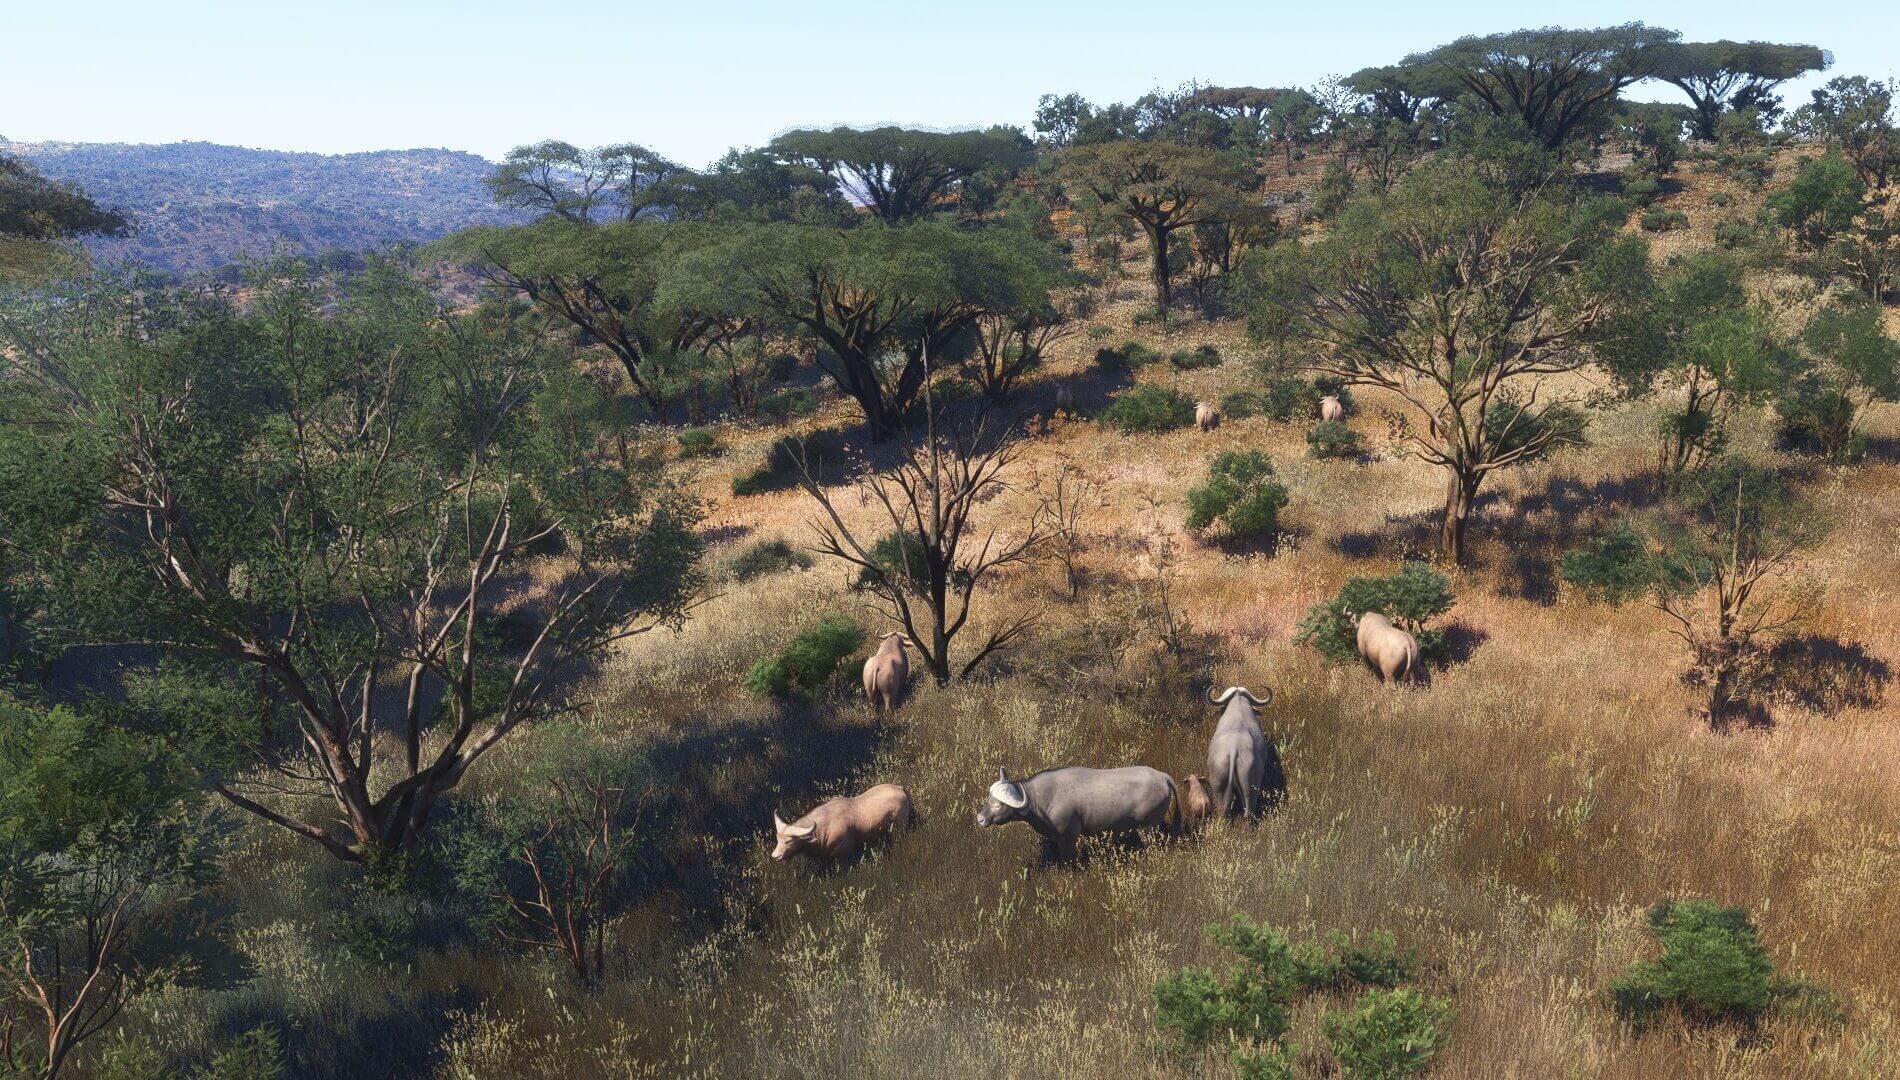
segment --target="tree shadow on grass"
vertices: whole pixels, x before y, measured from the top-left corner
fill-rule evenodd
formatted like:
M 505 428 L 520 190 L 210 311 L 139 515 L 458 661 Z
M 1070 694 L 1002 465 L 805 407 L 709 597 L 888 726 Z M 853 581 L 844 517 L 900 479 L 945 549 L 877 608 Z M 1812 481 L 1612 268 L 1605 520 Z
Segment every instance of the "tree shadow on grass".
M 1569 475 L 1552 476 L 1542 488 L 1517 498 L 1508 517 L 1488 522 L 1484 556 L 1495 557 L 1503 573 L 1501 592 L 1547 606 L 1557 601 L 1559 583 L 1558 566 L 1564 552 L 1605 529 L 1617 518 L 1655 504 L 1662 492 L 1662 478 L 1654 470 L 1586 482 Z
M 1867 651 L 1863 645 L 1821 635 L 1804 634 L 1782 640 L 1771 650 L 1764 696 L 1776 702 L 1793 705 L 1816 715 L 1852 709 L 1869 709 L 1880 705 L 1892 676 L 1890 664 Z

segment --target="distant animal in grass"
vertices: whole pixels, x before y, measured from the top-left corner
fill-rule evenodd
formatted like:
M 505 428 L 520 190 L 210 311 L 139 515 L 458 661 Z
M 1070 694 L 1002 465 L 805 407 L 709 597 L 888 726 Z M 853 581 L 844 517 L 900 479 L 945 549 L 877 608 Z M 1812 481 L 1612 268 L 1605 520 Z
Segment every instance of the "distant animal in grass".
M 1269 688 L 1264 700 L 1258 699 L 1245 687 L 1233 685 L 1217 696 L 1209 689 L 1209 702 L 1224 707 L 1209 743 L 1206 774 L 1212 813 L 1227 817 L 1239 816 L 1251 819 L 1257 817 L 1264 808 L 1285 798 L 1286 778 L 1275 746 L 1263 733 L 1255 708 L 1266 708 L 1273 696 Z
M 795 854 L 803 855 L 817 862 L 829 864 L 849 859 L 867 846 L 910 826 L 915 818 L 910 796 L 903 786 L 882 783 L 854 797 L 833 798 L 788 824 L 777 813 L 773 815 L 776 837 L 772 859 L 782 861 Z
M 1320 418 L 1322 422 L 1343 420 L 1345 415 L 1343 404 L 1337 395 L 1329 395 L 1322 397 L 1319 406 Z
M 908 637 L 899 631 L 882 636 L 878 647 L 865 662 L 862 675 L 864 691 L 874 710 L 885 713 L 894 710 L 907 685 L 909 668 L 905 646 L 910 643 Z
M 1196 422 L 1201 432 L 1209 432 L 1215 430 L 1220 424 L 1220 414 L 1217 404 L 1205 401 L 1196 402 Z
M 1421 675 L 1419 648 L 1413 635 L 1397 626 L 1384 614 L 1377 612 L 1347 613 L 1347 617 L 1355 628 L 1358 653 L 1380 674 L 1382 682 L 1403 681 L 1417 681 Z
M 1178 787 L 1177 796 L 1181 800 L 1180 829 L 1184 832 L 1196 830 L 1204 824 L 1211 815 L 1212 801 L 1205 775 L 1191 774 L 1182 779 Z
M 992 827 L 1018 821 L 1026 822 L 1042 838 L 1046 855 L 1059 862 L 1074 858 L 1080 838 L 1103 834 L 1135 834 L 1142 830 L 1177 831 L 1179 824 L 1174 781 L 1167 774 L 1143 765 L 1111 769 L 1067 767 L 1044 770 L 1019 781 L 1010 780 L 1003 769 L 988 791 L 988 797 L 976 816 L 978 827 Z

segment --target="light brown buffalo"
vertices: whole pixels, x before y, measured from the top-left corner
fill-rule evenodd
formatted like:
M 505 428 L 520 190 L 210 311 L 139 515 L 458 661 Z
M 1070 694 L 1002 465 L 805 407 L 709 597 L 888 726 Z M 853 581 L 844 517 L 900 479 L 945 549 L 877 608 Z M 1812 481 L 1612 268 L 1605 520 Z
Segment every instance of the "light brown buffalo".
M 1357 648 L 1361 656 L 1380 674 L 1382 681 L 1407 680 L 1417 681 L 1420 673 L 1418 644 L 1410 633 L 1394 625 L 1388 617 L 1378 612 L 1348 613 L 1348 617 L 1356 629 Z
M 1213 805 L 1204 775 L 1194 774 L 1184 778 L 1181 783 L 1181 831 L 1188 832 L 1197 829 L 1207 821 Z
M 1345 413 L 1344 407 L 1337 395 L 1327 395 L 1321 399 L 1319 407 L 1321 421 L 1338 421 L 1343 420 Z
M 894 632 L 883 637 L 876 651 L 866 660 L 862 675 L 864 691 L 875 711 L 884 712 L 893 711 L 906 686 L 908 679 L 908 661 L 905 647 L 910 641 L 903 633 Z
M 789 824 L 774 813 L 776 844 L 771 858 L 782 861 L 792 854 L 803 854 L 819 862 L 831 863 L 850 858 L 864 847 L 910 825 L 914 818 L 911 799 L 904 787 L 894 784 L 884 784 L 873 787 L 854 797 L 833 798 Z
M 1217 428 L 1220 421 L 1220 415 L 1218 407 L 1213 403 L 1204 401 L 1196 402 L 1196 422 L 1201 432 L 1208 432 Z

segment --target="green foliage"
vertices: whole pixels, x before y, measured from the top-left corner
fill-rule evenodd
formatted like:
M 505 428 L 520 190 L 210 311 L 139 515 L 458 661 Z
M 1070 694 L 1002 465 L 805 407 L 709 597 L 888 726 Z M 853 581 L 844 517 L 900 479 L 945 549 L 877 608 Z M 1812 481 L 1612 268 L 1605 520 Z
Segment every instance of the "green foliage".
M 768 575 L 796 569 L 808 569 L 814 564 L 811 558 L 782 539 L 761 540 L 750 545 L 735 555 L 727 564 L 726 572 L 734 581 L 743 583 Z
M 1277 480 L 1271 461 L 1263 451 L 1223 451 L 1210 459 L 1207 478 L 1187 493 L 1188 512 L 1187 523 L 1191 529 L 1203 530 L 1218 525 L 1225 540 L 1237 543 L 1269 541 L 1278 530 L 1278 514 L 1288 503 L 1287 489 Z
M 1241 390 L 1226 393 L 1219 400 L 1219 407 L 1223 417 L 1234 420 L 1245 419 L 1262 414 L 1265 410 L 1266 396 L 1256 391 Z
M 1450 1014 L 1449 1001 L 1408 988 L 1369 990 L 1354 1009 L 1329 1011 L 1322 1020 L 1328 1044 L 1340 1063 L 1343 1075 L 1354 1080 L 1395 1080 L 1424 1071 L 1445 1041 Z
M 714 432 L 701 428 L 693 428 L 681 432 L 678 437 L 681 458 L 696 458 L 716 456 L 722 452 L 723 448 Z
M 768 420 L 780 424 L 815 413 L 820 404 L 816 395 L 805 387 L 792 387 L 777 392 L 761 400 L 758 406 L 759 413 Z
M 1346 613 L 1380 612 L 1390 618 L 1397 626 L 1413 634 L 1423 659 L 1443 660 L 1446 642 L 1442 632 L 1425 624 L 1448 611 L 1454 602 L 1449 578 L 1420 562 L 1407 562 L 1398 573 L 1384 577 L 1351 577 L 1334 598 L 1312 605 L 1296 627 L 1295 644 L 1313 646 L 1328 663 L 1343 663 L 1358 657 L 1356 633 Z
M 779 439 L 768 449 L 763 462 L 752 469 L 735 475 L 730 485 L 734 496 L 744 496 L 785 489 L 796 485 L 801 474 L 801 461 L 815 476 L 824 477 L 844 465 L 848 448 L 842 433 L 833 429 L 820 429 L 802 438 L 790 436 Z
M 1640 218 L 1640 225 L 1645 231 L 1652 232 L 1670 231 L 1687 228 L 1690 222 L 1686 213 L 1678 210 L 1662 208 L 1651 208 L 1644 211 Z
M 1325 944 L 1305 944 L 1295 947 L 1294 956 L 1298 982 L 1306 990 L 1325 991 L 1342 989 L 1354 985 L 1389 988 L 1401 985 L 1411 979 L 1416 959 L 1410 951 L 1402 950 L 1390 932 L 1374 931 L 1362 941 L 1340 931 L 1328 933 Z
M 1341 420 L 1326 420 L 1316 425 L 1307 432 L 1308 454 L 1316 458 L 1347 458 L 1356 457 L 1360 450 L 1357 433 Z
M 1811 448 L 1839 460 L 1854 460 L 1865 443 L 1857 427 L 1864 410 L 1875 403 L 1900 400 L 1900 342 L 1887 332 L 1880 307 L 1862 299 L 1830 303 L 1811 318 L 1802 335 L 1803 350 L 1814 363 L 1790 384 L 1776 403 L 1783 443 Z
M 1626 522 L 1564 554 L 1560 564 L 1560 577 L 1593 598 L 1613 603 L 1622 603 L 1645 594 L 1655 585 L 1660 569 L 1652 558 L 1643 535 Z
M 864 634 L 857 625 L 843 615 L 827 614 L 815 625 L 797 633 L 778 654 L 759 661 L 743 676 L 742 685 L 754 695 L 782 698 L 798 693 L 811 693 L 820 689 L 834 676 L 839 663 L 862 645 Z
M 1772 1005 L 1774 968 L 1746 911 L 1707 900 L 1665 901 L 1650 909 L 1648 930 L 1661 949 L 1659 957 L 1638 962 L 1612 983 L 1611 997 L 1619 1013 L 1641 1023 L 1663 1010 L 1674 1008 L 1695 1019 L 1753 1021 Z
M 1184 371 L 1215 367 L 1223 363 L 1223 358 L 1218 349 L 1210 344 L 1204 344 L 1192 350 L 1178 350 L 1169 356 L 1169 364 L 1177 370 Z
M 271 1028 L 260 1026 L 239 1036 L 232 1045 L 216 1054 L 195 1076 L 193 1080 L 275 1080 L 285 1074 L 285 1065 L 276 1034 Z
M 1119 393 L 1101 415 L 1102 421 L 1126 433 L 1154 433 L 1170 431 L 1192 424 L 1195 416 L 1195 401 L 1178 390 L 1153 384 L 1140 384 Z
M 1296 1053 L 1294 1048 L 1274 1046 L 1252 1051 L 1235 1049 L 1231 1056 L 1238 1080 L 1294 1080 Z
M 1811 249 L 1818 249 L 1834 236 L 1851 228 L 1862 207 L 1867 191 L 1851 165 L 1838 154 L 1831 153 L 1804 161 L 1788 186 L 1769 194 L 1764 204 L 1764 214 L 1776 224 L 1792 233 L 1800 243 Z
M 1116 348 L 1104 347 L 1098 349 L 1094 357 L 1094 364 L 1107 373 L 1124 373 L 1136 371 L 1160 361 L 1161 354 L 1137 342 L 1129 341 Z
M 1016 128 L 1000 125 L 982 130 L 935 132 L 889 126 L 872 129 L 795 130 L 776 137 L 767 149 L 780 157 L 832 175 L 836 182 L 888 224 L 912 220 L 940 209 L 946 201 L 960 195 L 966 201 L 981 187 L 975 182 L 986 174 L 1005 175 L 1030 163 L 1032 146 Z

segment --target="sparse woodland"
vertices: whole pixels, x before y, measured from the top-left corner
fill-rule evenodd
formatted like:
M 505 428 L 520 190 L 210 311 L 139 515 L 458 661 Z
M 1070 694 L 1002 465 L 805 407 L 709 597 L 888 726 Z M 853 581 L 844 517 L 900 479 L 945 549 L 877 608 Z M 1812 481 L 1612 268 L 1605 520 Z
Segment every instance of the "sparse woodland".
M 0 158 L 0 1075 L 98 1077 L 937 1077 L 1874 1076 L 1900 1074 L 1900 558 L 1900 114 L 1891 84 L 1836 71 L 1804 102 L 1776 88 L 1831 61 L 1813 46 L 1700 41 L 1639 25 L 1468 37 L 1311 88 L 1185 86 L 1121 104 L 1047 95 L 1030 131 L 800 130 L 693 171 L 638 146 L 522 146 L 487 181 L 500 221 L 347 266 L 293 257 L 247 266 L 243 282 L 154 283 L 86 272 L 76 243 L 126 228 L 109 203 Z M 1065 765 L 1199 773 L 1223 686 L 1253 686 L 1288 792 L 1257 821 L 1215 821 L 1049 863 L 1028 828 L 974 825 L 992 781 Z M 907 788 L 916 824 L 836 868 L 772 860 L 774 830 L 832 797 L 893 783 Z M 886 715 L 859 690 L 863 661 L 893 633 L 908 637 L 908 690 Z M 1417 666 L 1389 684 L 1360 660 L 1354 625 L 1370 614 L 1411 638 Z M 1680 104 L 1631 102 L 1637 83 L 1680 89 Z

